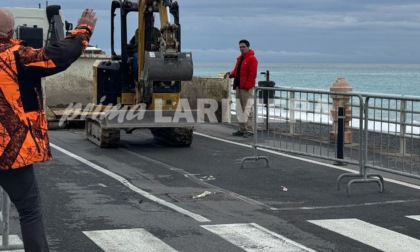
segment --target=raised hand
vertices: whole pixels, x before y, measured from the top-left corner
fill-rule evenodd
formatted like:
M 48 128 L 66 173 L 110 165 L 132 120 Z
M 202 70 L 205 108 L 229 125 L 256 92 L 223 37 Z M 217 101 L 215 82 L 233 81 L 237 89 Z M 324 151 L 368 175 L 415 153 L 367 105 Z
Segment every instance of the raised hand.
M 87 25 L 91 28 L 91 32 L 93 33 L 96 23 L 97 19 L 96 14 L 93 10 L 94 9 L 85 9 L 82 13 L 81 17 L 78 20 L 77 26 L 82 25 Z

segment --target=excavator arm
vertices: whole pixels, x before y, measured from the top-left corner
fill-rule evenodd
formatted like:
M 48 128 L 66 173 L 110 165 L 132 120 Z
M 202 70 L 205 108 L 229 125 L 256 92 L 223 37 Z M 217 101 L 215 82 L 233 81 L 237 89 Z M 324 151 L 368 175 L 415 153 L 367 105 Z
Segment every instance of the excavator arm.
M 192 56 L 191 52 L 184 53 L 180 51 L 180 35 L 179 12 L 177 1 L 167 0 L 142 0 L 139 2 L 138 21 L 139 26 L 137 35 L 139 39 L 138 46 L 138 72 L 139 80 L 148 81 L 182 81 L 191 80 L 193 75 L 193 69 Z M 159 50 L 155 51 L 147 50 L 146 31 L 146 17 L 153 14 L 155 9 L 159 14 L 161 28 L 160 29 L 162 35 L 159 44 Z M 174 23 L 170 23 L 170 14 L 174 15 Z

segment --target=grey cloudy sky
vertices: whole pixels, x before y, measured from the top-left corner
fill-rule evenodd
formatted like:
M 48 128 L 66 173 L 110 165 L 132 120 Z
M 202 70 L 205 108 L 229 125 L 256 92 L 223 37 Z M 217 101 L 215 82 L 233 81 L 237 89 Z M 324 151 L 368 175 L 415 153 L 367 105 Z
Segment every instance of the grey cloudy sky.
M 238 41 L 243 38 L 248 39 L 260 62 L 273 63 L 420 63 L 420 2 L 416 0 L 262 0 L 178 0 L 180 7 L 180 17 L 182 28 L 182 46 L 184 51 L 192 51 L 194 60 L 201 62 L 230 62 L 239 55 Z M 86 7 L 94 8 L 98 15 L 99 19 L 91 44 L 97 45 L 108 52 L 110 47 L 109 37 L 110 9 L 111 1 L 103 0 L 90 0 L 54 1 L 50 0 L 48 4 L 60 4 L 67 20 L 75 24 L 80 13 Z M 38 7 L 38 3 L 45 7 L 45 1 L 2 0 L 2 5 L 9 7 Z

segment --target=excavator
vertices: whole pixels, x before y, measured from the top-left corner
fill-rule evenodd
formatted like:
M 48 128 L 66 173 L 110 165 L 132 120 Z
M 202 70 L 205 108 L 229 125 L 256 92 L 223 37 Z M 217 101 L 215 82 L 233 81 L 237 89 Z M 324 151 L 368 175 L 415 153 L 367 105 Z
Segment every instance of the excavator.
M 86 135 L 89 140 L 101 147 L 118 147 L 122 130 L 129 134 L 138 129 L 149 129 L 155 139 L 170 145 L 183 147 L 192 145 L 194 121 L 183 118 L 175 121 L 171 119 L 179 111 L 180 101 L 181 82 L 191 80 L 193 75 L 193 64 L 191 52 L 181 52 L 181 26 L 179 20 L 179 6 L 176 1 L 168 0 L 141 0 L 137 1 L 125 0 L 113 0 L 111 6 L 111 60 L 96 60 L 93 67 L 93 102 L 95 107 L 86 119 L 85 124 Z M 127 17 L 129 13 L 136 13 L 138 17 L 136 43 L 129 43 L 127 27 L 129 19 Z M 153 22 L 156 15 L 160 19 L 160 35 L 157 45 L 153 44 L 155 39 Z M 116 53 L 116 38 L 120 39 L 120 54 Z M 119 29 L 116 25 L 119 16 Z M 115 31 L 120 30 L 120 35 Z

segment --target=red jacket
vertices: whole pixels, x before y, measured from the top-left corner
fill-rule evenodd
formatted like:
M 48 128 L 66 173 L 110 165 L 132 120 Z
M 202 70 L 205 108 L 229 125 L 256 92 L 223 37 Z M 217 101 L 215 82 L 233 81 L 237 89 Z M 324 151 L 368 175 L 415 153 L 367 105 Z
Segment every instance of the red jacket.
M 41 49 L 35 49 L 26 45 L 24 41 L 5 38 L 0 38 L 0 169 L 4 170 L 18 168 L 52 159 L 47 132 L 47 121 L 42 106 L 42 97 L 41 78 L 58 73 L 68 68 L 73 62 L 77 60 L 88 44 L 91 34 L 88 27 L 73 30 L 75 31 L 64 39 Z
M 240 81 L 239 88 L 244 89 L 248 90 L 254 87 L 255 87 L 258 66 L 258 62 L 252 49 L 250 49 L 247 54 L 244 55 L 244 58 L 241 66 L 240 73 Z M 234 70 L 230 72 L 229 78 L 235 78 L 242 55 L 240 55 L 237 59 L 237 61 Z M 235 90 L 238 85 L 235 80 L 233 84 L 233 90 L 234 88 Z

